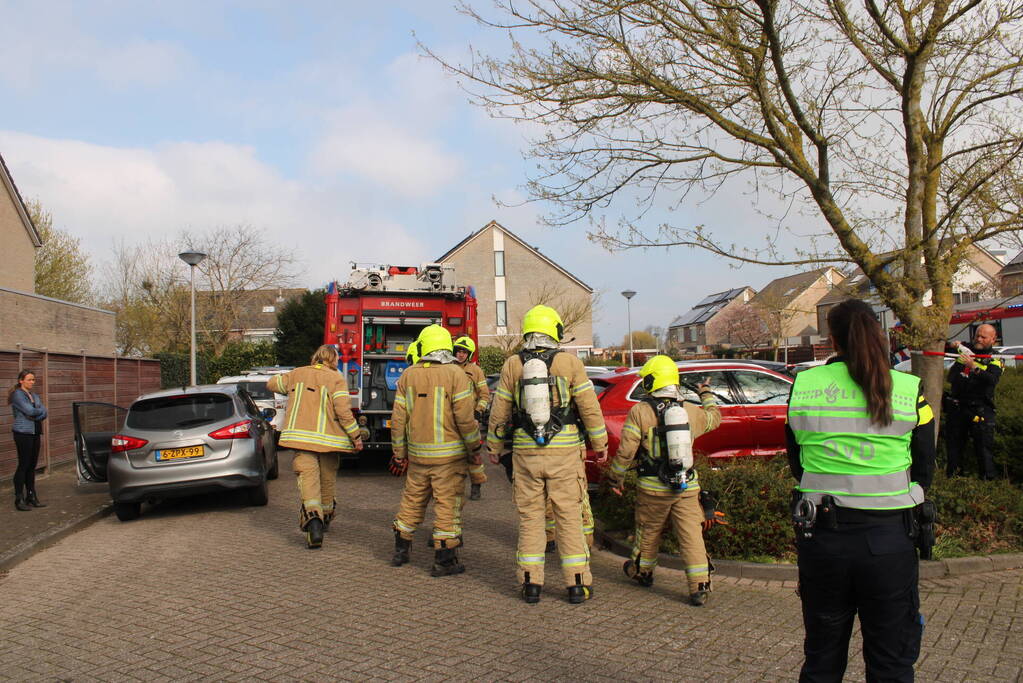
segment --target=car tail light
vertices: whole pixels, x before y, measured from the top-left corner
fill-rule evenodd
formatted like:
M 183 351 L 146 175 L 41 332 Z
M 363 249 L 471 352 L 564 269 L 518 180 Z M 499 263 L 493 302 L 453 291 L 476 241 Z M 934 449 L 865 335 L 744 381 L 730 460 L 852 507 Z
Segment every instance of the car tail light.
M 251 435 L 251 430 L 252 420 L 244 420 L 209 433 L 209 436 L 214 439 L 230 439 L 249 438 Z
M 114 453 L 127 451 L 137 449 L 145 446 L 149 441 L 125 435 L 115 434 L 111 440 L 111 452 Z

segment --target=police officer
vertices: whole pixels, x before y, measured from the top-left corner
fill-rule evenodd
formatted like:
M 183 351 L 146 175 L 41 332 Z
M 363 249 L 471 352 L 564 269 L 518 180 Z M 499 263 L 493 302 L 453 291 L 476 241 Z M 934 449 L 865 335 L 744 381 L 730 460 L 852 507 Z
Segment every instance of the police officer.
M 471 360 L 477 346 L 469 336 L 461 336 L 453 342 L 454 355 L 457 363 L 463 370 L 467 376 L 474 391 L 475 404 L 474 409 L 477 422 L 481 421 L 489 405 L 490 399 L 490 393 L 486 378 L 480 366 Z M 481 485 L 488 480 L 482 459 L 479 464 L 471 465 L 469 469 L 470 483 L 470 500 L 479 500 L 481 496 Z
M 279 444 L 294 451 L 293 468 L 297 476 L 301 499 L 300 526 L 306 533 L 307 546 L 312 549 L 322 546 L 323 534 L 334 516 L 336 506 L 335 493 L 339 454 L 362 451 L 363 446 L 362 435 L 351 410 L 349 391 L 344 377 L 337 371 L 338 353 L 334 346 L 324 345 L 315 352 L 309 365 L 273 377 L 266 383 L 269 390 L 289 397 L 286 419 Z
M 415 351 L 420 360 L 403 372 L 397 383 L 391 427 L 392 449 L 391 472 L 399 475 L 407 470 L 400 508 L 393 522 L 396 549 L 391 564 L 398 567 L 408 562 L 413 534 L 424 518 L 426 508 L 432 497 L 435 501 L 435 517 L 431 543 L 436 552 L 431 575 L 442 576 L 465 572 L 455 550 L 462 544 L 461 512 L 468 466 L 480 462 L 481 436 L 473 415 L 474 393 L 464 372 L 455 363 L 450 332 L 439 325 L 430 325 L 421 331 Z
M 963 475 L 963 453 L 968 442 L 972 440 L 978 466 L 978 475 L 983 479 L 994 479 L 996 474 L 993 456 L 995 421 L 994 391 L 1003 369 L 1003 360 L 995 358 L 977 358 L 967 353 L 962 353 L 949 370 L 950 398 L 946 420 L 945 438 L 947 457 L 947 476 Z M 965 347 L 976 354 L 990 355 L 996 338 L 995 328 L 988 324 L 982 324 L 976 329 L 972 344 Z
M 918 559 L 914 545 L 915 509 L 924 502 L 924 489 L 931 484 L 934 462 L 934 420 L 917 377 L 889 369 L 887 342 L 869 304 L 851 298 L 830 309 L 827 321 L 836 355 L 826 364 L 797 374 L 790 396 L 787 427 L 789 463 L 793 474 L 799 481 L 793 503 L 797 532 L 799 584 L 805 630 L 804 655 L 800 681 L 841 681 L 847 662 L 849 641 L 855 614 L 859 613 L 867 681 L 913 681 L 913 666 L 919 654 L 923 619 L 919 612 Z
M 699 500 L 700 484 L 692 459 L 692 441 L 720 425 L 721 415 L 714 396 L 706 382 L 696 386 L 702 406 L 682 401 L 677 363 L 665 355 L 656 355 L 639 370 L 648 398 L 632 407 L 622 427 L 619 447 L 606 475 L 614 493 L 619 494 L 625 472 L 638 460 L 635 543 L 632 555 L 623 567 L 625 574 L 646 588 L 652 585 L 663 529 L 670 522 L 678 539 L 687 577 L 689 602 L 695 606 L 705 605 L 710 589 L 709 563 L 702 532 L 705 515 Z M 672 431 L 677 438 L 669 437 Z
M 545 546 L 545 502 L 551 500 L 556 526 L 557 543 L 569 602 L 577 605 L 592 596 L 589 550 L 583 528 L 583 498 L 588 494 L 580 476 L 584 434 L 580 429 L 580 421 L 600 463 L 606 459 L 607 433 L 595 392 L 582 363 L 576 356 L 558 350 L 565 331 L 560 317 L 554 309 L 540 304 L 529 310 L 523 318 L 523 351 L 505 360 L 492 405 L 487 441 L 492 462 L 499 463 L 506 422 L 513 418 L 513 496 L 520 517 L 517 562 L 522 598 L 531 605 L 539 601 L 544 580 Z

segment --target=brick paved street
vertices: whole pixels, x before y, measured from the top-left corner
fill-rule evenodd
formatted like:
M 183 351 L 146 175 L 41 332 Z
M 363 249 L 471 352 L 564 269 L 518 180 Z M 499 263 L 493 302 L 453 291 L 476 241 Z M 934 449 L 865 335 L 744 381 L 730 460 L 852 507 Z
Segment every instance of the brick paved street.
M 433 579 L 427 573 L 432 556 L 422 530 L 416 539 L 411 567 L 388 567 L 393 540 L 388 526 L 399 499 L 399 482 L 379 472 L 343 474 L 341 512 L 321 551 L 307 551 L 297 527 L 296 493 L 287 455 L 282 453 L 282 477 L 272 484 L 270 506 L 252 509 L 233 499 L 195 499 L 145 508 L 142 520 L 125 524 L 110 516 L 25 561 L 0 579 L 0 678 L 15 680 L 329 680 L 793 680 L 801 659 L 800 605 L 791 585 L 719 577 L 708 608 L 695 609 L 680 602 L 681 574 L 663 569 L 650 592 L 627 583 L 620 571 L 621 559 L 604 551 L 594 554 L 595 600 L 576 607 L 564 602 L 563 589 L 551 583 L 540 605 L 530 607 L 517 600 L 513 565 L 515 520 L 503 471 L 492 467 L 483 500 L 466 504 L 466 575 Z M 922 607 L 928 622 L 918 678 L 925 681 L 1018 680 L 1023 672 L 1023 572 L 1016 570 L 924 582 Z M 864 679 L 856 641 L 847 680 Z

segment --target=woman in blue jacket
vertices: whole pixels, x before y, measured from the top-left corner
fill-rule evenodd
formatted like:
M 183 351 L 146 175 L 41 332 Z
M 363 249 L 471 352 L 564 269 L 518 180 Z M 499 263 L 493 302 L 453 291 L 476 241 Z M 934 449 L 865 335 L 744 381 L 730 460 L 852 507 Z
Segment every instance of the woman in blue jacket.
M 43 420 L 47 418 L 47 412 L 38 395 L 32 392 L 36 380 L 33 371 L 22 370 L 18 376 L 16 385 L 8 391 L 8 403 L 12 406 L 14 421 L 12 429 L 18 457 L 17 469 L 14 476 L 15 498 L 15 507 L 21 511 L 28 511 L 33 507 L 46 507 L 39 501 L 35 487 L 35 473 L 40 447 Z

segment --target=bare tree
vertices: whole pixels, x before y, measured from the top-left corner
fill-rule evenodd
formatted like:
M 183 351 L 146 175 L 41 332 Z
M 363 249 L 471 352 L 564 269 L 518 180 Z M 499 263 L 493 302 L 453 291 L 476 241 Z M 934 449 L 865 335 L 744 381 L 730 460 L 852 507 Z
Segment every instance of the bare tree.
M 970 244 L 1019 230 L 1023 222 L 1015 179 L 1022 177 L 1023 129 L 1018 102 L 1023 89 L 1023 3 L 1019 0 L 867 0 L 855 4 L 842 0 L 495 0 L 498 18 L 491 20 L 467 5 L 461 9 L 484 25 L 510 32 L 510 57 L 496 58 L 474 52 L 468 65 L 445 65 L 464 80 L 476 100 L 498 116 L 531 122 L 539 135 L 531 147 L 541 172 L 527 183 L 532 196 L 554 206 L 547 222 L 560 225 L 585 217 L 594 219 L 592 237 L 611 248 L 688 245 L 739 261 L 793 265 L 843 261 L 858 264 L 905 327 L 913 345 L 941 350 L 952 305 L 950 281 Z M 822 230 L 800 237 L 802 247 L 783 252 L 771 234 L 760 247 L 732 244 L 707 227 L 664 224 L 651 231 L 639 218 L 665 196 L 675 204 L 711 193 L 740 175 L 757 191 L 771 189 L 790 207 L 808 210 Z M 638 214 L 622 216 L 617 228 L 605 224 L 600 214 L 620 195 L 640 200 Z M 940 360 L 918 358 L 930 402 L 937 408 L 942 376 Z M 929 290 L 933 304 L 922 304 Z
M 549 281 L 542 281 L 529 291 L 530 306 L 545 305 L 552 307 L 559 313 L 565 330 L 564 337 L 567 339 L 578 333 L 581 326 L 588 324 L 592 327 L 594 311 L 600 299 L 600 293 L 587 294 L 579 290 L 574 291 L 565 286 Z
M 715 338 L 736 347 L 752 349 L 765 345 L 772 339 L 771 334 L 757 310 L 748 302 L 727 307 L 708 323 L 708 328 L 713 324 L 715 328 Z
M 42 247 L 36 251 L 34 287 L 35 293 L 54 298 L 77 303 L 90 304 L 94 301 L 92 281 L 92 265 L 89 257 L 82 249 L 80 239 L 65 231 L 54 227 L 51 213 L 44 208 L 39 199 L 25 201 L 25 208 L 42 241 Z

